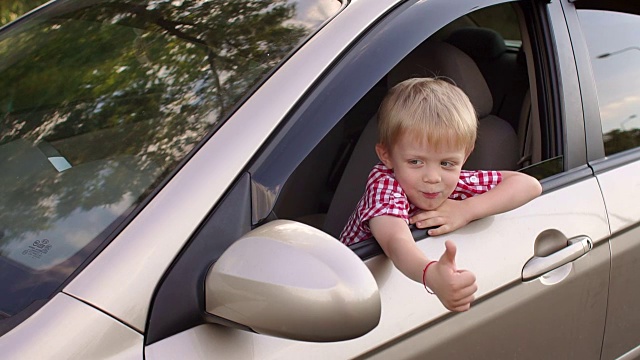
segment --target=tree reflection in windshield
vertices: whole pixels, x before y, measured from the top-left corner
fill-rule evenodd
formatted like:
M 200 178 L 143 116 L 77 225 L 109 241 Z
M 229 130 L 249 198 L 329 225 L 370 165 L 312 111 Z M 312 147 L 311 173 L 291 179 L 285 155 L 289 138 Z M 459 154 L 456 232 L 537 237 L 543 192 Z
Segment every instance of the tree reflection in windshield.
M 310 21 L 301 21 L 307 14 L 297 14 L 297 2 L 283 0 L 263 1 L 233 0 L 219 1 L 187 0 L 129 1 L 66 1 L 12 26 L 0 34 L 0 155 L 2 198 L 0 202 L 0 254 L 32 270 L 42 270 L 57 265 L 64 272 L 61 282 L 75 269 L 67 262 L 82 263 L 70 258 L 82 249 L 84 259 L 90 242 L 118 219 L 144 196 L 209 133 L 214 131 L 252 89 L 340 5 L 335 1 L 325 1 L 326 16 Z M 0 311 L 6 311 L 5 298 L 11 296 L 12 289 L 0 289 Z M 53 166 L 55 158 L 70 165 L 60 172 Z M 38 159 L 30 165 L 20 160 L 25 154 Z M 48 248 L 46 255 L 37 252 Z

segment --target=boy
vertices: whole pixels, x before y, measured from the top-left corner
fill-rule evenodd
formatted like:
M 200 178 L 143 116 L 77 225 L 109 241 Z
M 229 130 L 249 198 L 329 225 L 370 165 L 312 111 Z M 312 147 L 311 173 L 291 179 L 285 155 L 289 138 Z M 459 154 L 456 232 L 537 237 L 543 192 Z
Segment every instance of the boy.
M 427 232 L 433 236 L 447 233 L 462 227 L 471 221 L 519 207 L 541 194 L 541 186 L 537 180 L 525 174 L 511 171 L 461 171 L 462 167 L 474 147 L 477 130 L 477 118 L 472 104 L 461 89 L 441 79 L 427 78 L 413 78 L 405 81 L 393 87 L 382 102 L 378 117 L 379 142 L 375 149 L 381 162 L 370 172 L 365 192 L 340 237 L 342 242 L 349 245 L 373 236 L 397 268 L 407 277 L 423 284 L 428 291 L 435 294 L 447 309 L 454 311 L 467 311 L 477 289 L 474 273 L 464 270 L 457 270 L 455 264 L 456 247 L 452 241 L 445 241 L 445 251 L 438 261 L 431 261 L 417 246 L 407 225 L 411 223 L 420 228 L 438 227 Z

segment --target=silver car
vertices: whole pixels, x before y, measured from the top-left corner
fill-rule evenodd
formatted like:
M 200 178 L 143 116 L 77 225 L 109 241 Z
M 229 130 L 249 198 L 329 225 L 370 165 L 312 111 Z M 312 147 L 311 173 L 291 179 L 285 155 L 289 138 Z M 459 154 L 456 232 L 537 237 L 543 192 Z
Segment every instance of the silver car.
M 640 357 L 640 86 L 640 4 L 630 1 L 376 0 L 55 0 L 0 29 L 0 355 L 9 359 L 176 358 L 268 359 L 273 358 L 611 359 Z M 412 230 L 419 248 L 432 258 L 442 253 L 446 238 L 458 244 L 458 266 L 475 272 L 479 289 L 469 312 L 450 313 L 420 285 L 401 275 L 372 238 L 348 248 L 336 239 L 363 191 L 367 173 L 375 163 L 376 109 L 389 87 L 411 76 L 448 76 L 469 95 L 479 116 L 479 138 L 467 168 L 520 170 L 541 180 L 544 194 L 519 209 L 476 221 L 446 236 L 428 237 L 423 229 Z

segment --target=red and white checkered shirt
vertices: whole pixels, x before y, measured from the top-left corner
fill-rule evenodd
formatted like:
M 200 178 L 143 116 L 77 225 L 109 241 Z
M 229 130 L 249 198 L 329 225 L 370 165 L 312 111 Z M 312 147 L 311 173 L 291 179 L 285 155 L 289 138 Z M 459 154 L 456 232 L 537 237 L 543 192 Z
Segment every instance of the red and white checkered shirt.
M 347 245 L 354 244 L 372 236 L 368 223 L 370 219 L 384 215 L 389 215 L 401 218 L 408 224 L 410 217 L 420 210 L 410 203 L 404 191 L 394 176 L 393 171 L 380 162 L 371 171 L 368 178 L 364 195 L 359 201 L 355 210 L 340 236 L 340 241 Z M 502 173 L 495 171 L 470 171 L 462 170 L 456 188 L 448 199 L 461 200 L 481 194 L 493 188 L 502 181 Z

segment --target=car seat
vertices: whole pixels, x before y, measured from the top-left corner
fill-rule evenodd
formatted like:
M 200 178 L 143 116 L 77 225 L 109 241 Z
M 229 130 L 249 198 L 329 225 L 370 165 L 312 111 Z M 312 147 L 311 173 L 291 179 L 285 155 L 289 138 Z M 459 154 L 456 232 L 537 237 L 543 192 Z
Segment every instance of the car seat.
M 521 104 L 529 85 L 525 57 L 522 48 L 518 51 L 508 49 L 501 34 L 491 29 L 478 27 L 469 27 L 459 29 L 451 33 L 445 41 L 459 48 L 474 60 L 484 77 L 491 91 L 493 98 L 493 106 L 492 113 L 510 122 L 513 128 L 517 131 Z
M 472 58 L 484 76 L 491 91 L 494 101 L 492 113 L 508 121 L 516 131 L 518 135 L 520 154 L 519 167 L 524 167 L 540 160 L 539 151 L 539 126 L 536 118 L 531 116 L 531 100 L 526 60 L 524 49 L 525 43 L 523 38 L 523 44 L 517 52 L 508 50 L 501 34 L 491 29 L 478 27 L 465 27 L 454 31 L 444 40 L 460 49 Z

